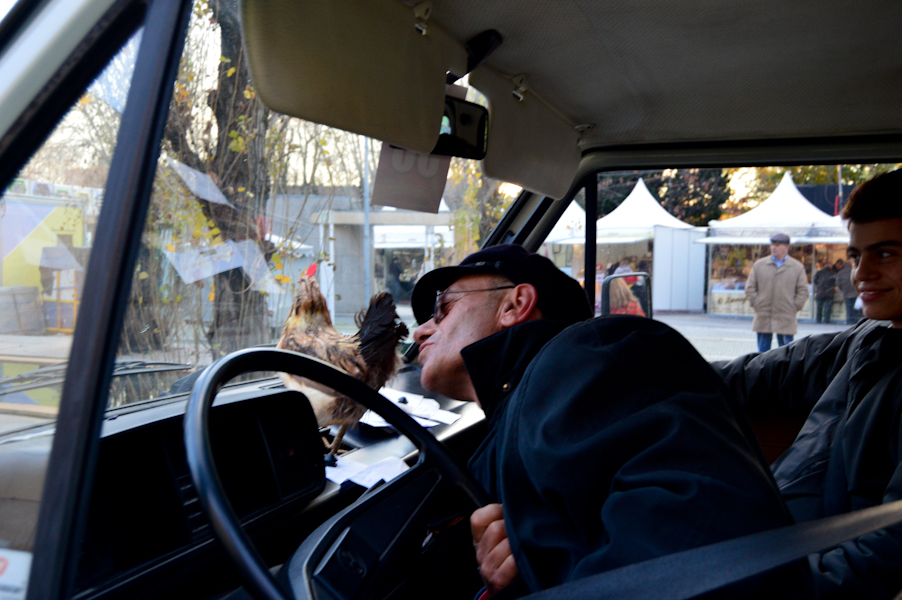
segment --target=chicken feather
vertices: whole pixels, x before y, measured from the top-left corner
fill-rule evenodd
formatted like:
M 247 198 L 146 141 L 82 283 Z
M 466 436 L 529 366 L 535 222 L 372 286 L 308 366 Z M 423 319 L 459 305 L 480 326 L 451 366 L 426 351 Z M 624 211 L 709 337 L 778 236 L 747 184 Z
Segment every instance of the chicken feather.
M 325 299 L 315 278 L 305 275 L 299 280 L 297 293 L 277 347 L 314 357 L 329 363 L 378 390 L 390 379 L 402 362 L 397 346 L 408 334 L 408 328 L 398 317 L 391 294 L 383 292 L 372 297 L 368 308 L 357 313 L 355 323 L 359 330 L 355 335 L 345 336 L 334 329 Z M 333 442 L 330 452 L 335 453 L 348 426 L 356 424 L 366 411 L 365 407 L 327 387 L 302 377 L 279 373 L 286 387 L 304 393 L 313 407 L 319 426 L 340 425 L 340 429 Z

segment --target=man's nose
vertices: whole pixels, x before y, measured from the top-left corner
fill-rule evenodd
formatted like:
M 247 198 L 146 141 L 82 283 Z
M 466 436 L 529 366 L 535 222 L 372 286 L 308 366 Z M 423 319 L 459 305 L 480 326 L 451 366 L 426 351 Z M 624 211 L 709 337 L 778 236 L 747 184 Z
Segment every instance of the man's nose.
M 419 344 L 426 340 L 434 333 L 435 327 L 434 321 L 431 317 L 427 322 L 417 327 L 413 334 L 414 341 Z
M 853 282 L 862 281 L 867 281 L 872 280 L 879 276 L 878 271 L 874 267 L 871 260 L 865 257 L 861 257 L 852 272 L 852 278 Z

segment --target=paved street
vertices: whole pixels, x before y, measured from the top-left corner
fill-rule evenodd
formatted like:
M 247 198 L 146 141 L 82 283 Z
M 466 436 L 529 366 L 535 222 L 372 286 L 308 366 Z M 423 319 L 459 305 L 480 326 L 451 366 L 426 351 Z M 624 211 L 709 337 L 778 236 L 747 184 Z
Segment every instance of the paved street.
M 677 330 L 691 342 L 703 357 L 710 361 L 731 359 L 744 354 L 757 351 L 756 335 L 751 329 L 752 322 L 751 318 L 713 316 L 702 314 L 658 314 L 654 317 Z M 846 328 L 846 324 L 819 324 L 800 321 L 797 338 L 813 334 L 839 331 Z M 415 324 L 410 305 L 401 305 L 398 310 L 401 317 L 408 325 L 412 332 Z M 343 332 L 352 332 L 354 328 L 351 315 L 339 315 L 335 322 Z
M 751 330 L 751 319 L 745 318 L 708 316 L 703 314 L 657 314 L 656 318 L 674 328 L 686 337 L 707 360 L 717 360 L 730 359 L 757 349 L 755 335 Z M 0 362 L 40 364 L 52 364 L 68 359 L 72 336 L 60 335 L 29 336 L 25 335 L 0 335 Z M 844 324 L 827 325 L 801 322 L 798 337 L 812 334 L 838 331 L 845 328 Z M 338 315 L 335 321 L 336 328 L 347 334 L 357 332 L 351 315 Z M 409 305 L 400 305 L 399 310 L 400 315 L 413 332 L 415 321 Z
M 704 358 L 710 361 L 731 359 L 744 354 L 757 351 L 756 334 L 751 330 L 752 318 L 719 317 L 695 314 L 656 314 L 655 318 L 669 325 L 678 331 L 690 341 Z M 833 332 L 842 330 L 849 326 L 843 324 L 821 324 L 800 322 L 797 338 L 814 334 Z
M 72 336 L 60 334 L 38 335 L 13 335 L 5 334 L 0 336 L 0 362 L 16 362 L 45 365 L 58 363 L 68 358 L 71 346 Z

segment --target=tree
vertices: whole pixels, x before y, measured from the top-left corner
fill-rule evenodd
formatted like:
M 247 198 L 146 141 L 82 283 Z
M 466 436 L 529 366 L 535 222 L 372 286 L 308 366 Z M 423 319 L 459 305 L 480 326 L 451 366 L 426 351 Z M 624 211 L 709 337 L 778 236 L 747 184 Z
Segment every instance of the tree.
M 706 226 L 709 221 L 718 219 L 722 212 L 722 206 L 729 197 L 729 171 L 722 169 L 678 169 L 608 172 L 599 174 L 598 193 L 598 216 L 603 217 L 618 207 L 634 188 L 640 176 L 652 195 L 670 214 L 687 223 L 698 226 Z
M 757 202 L 763 201 L 774 191 L 786 172 L 791 174 L 793 181 L 796 185 L 813 184 L 819 185 L 836 184 L 838 174 L 837 165 L 808 165 L 793 167 L 763 167 L 755 169 L 757 175 L 747 196 L 750 201 Z M 843 185 L 857 185 L 874 176 L 901 167 L 902 163 L 895 164 L 861 164 L 839 165 Z
M 482 242 L 498 222 L 513 199 L 501 192 L 502 181 L 488 177 L 483 174 L 478 161 L 452 158 L 448 180 L 443 196 L 453 214 L 452 220 L 455 232 L 454 251 L 456 257 L 461 258 L 477 250 Z
M 230 204 L 216 203 L 196 198 L 207 226 L 192 229 L 193 237 L 210 237 L 214 241 L 253 241 L 268 263 L 276 248 L 266 239 L 265 206 L 270 194 L 272 179 L 269 150 L 283 142 L 287 120 L 274 116 L 259 100 L 250 79 L 247 60 L 241 43 L 238 3 L 233 0 L 220 0 L 196 5 L 164 133 L 164 153 L 195 170 L 207 174 Z M 264 293 L 253 285 L 245 269 L 234 268 L 215 275 L 213 286 L 214 307 L 212 323 L 206 333 L 215 357 L 247 346 L 269 342 L 271 337 Z M 215 74 L 209 73 L 210 58 L 219 59 Z M 209 50 L 219 45 L 219 57 L 210 57 Z

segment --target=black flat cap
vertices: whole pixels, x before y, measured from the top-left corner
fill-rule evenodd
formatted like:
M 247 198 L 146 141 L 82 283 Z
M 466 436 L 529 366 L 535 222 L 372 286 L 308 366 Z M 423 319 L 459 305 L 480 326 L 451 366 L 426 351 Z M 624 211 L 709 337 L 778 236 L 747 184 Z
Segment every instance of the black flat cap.
M 578 282 L 561 271 L 548 258 L 532 253 L 517 245 L 507 244 L 485 248 L 468 256 L 457 266 L 439 268 L 425 274 L 417 283 L 412 293 L 411 303 L 416 320 L 422 324 L 432 317 L 437 292 L 445 289 L 463 276 L 481 274 L 491 274 L 502 275 L 515 284 L 529 283 L 535 287 L 538 293 L 538 307 L 544 318 L 569 323 L 574 323 L 591 318 L 593 314 L 585 292 Z

